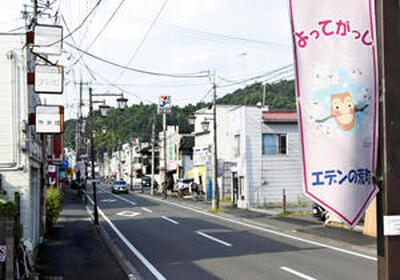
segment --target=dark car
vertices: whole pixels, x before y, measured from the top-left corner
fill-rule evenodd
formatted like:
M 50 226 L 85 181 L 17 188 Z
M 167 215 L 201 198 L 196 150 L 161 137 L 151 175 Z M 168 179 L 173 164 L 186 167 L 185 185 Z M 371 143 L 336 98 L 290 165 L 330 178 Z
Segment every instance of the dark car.
M 123 180 L 115 180 L 113 184 L 111 189 L 112 193 L 116 193 L 123 192 L 128 193 L 128 187 L 127 183 Z
M 151 177 L 147 176 L 143 176 L 141 181 L 142 187 L 151 187 Z M 154 180 L 154 186 L 157 190 L 157 182 L 158 181 Z

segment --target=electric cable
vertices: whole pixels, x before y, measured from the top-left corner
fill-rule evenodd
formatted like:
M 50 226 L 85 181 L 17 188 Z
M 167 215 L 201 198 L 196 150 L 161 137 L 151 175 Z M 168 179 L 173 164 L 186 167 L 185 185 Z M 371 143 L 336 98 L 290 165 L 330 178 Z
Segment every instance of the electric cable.
M 148 75 L 159 76 L 174 78 L 208 78 L 209 76 L 209 71 L 202 71 L 191 73 L 183 73 L 177 74 L 169 73 L 155 72 L 137 68 L 129 67 L 125 66 L 109 60 L 93 54 L 82 49 L 67 42 L 65 44 L 85 54 L 86 55 L 91 57 L 104 63 L 114 66 L 118 68 L 125 69 L 130 71 Z
M 282 48 L 282 47 L 286 48 L 290 48 L 290 45 L 261 40 L 231 35 L 220 33 L 205 31 L 184 27 L 165 23 L 164 23 L 160 22 L 156 24 L 165 27 L 174 29 L 183 33 L 188 33 L 193 36 L 200 35 L 204 35 L 209 37 L 219 38 L 223 40 L 238 41 L 262 45 Z M 123 15 L 125 18 L 137 20 L 142 21 L 149 21 L 145 19 Z M 200 39 L 207 40 L 215 42 L 215 39 L 197 38 Z
M 87 51 L 89 50 L 101 35 L 107 27 L 118 12 L 122 5 L 126 0 L 122 0 L 116 8 L 112 14 L 95 37 L 87 47 L 86 50 Z M 73 67 L 83 55 L 84 54 L 80 54 L 80 56 L 69 66 L 72 67 Z
M 288 73 L 294 70 L 290 69 L 288 69 L 288 67 L 292 67 L 292 64 L 290 64 L 268 72 L 266 73 L 255 76 L 238 81 L 234 81 L 229 84 L 221 85 L 217 87 L 221 88 L 228 87 L 235 85 L 241 84 L 246 82 L 258 79 L 271 75 L 276 74 L 281 71 L 284 71 L 284 73 Z M 227 81 L 229 81 L 229 80 L 220 76 L 219 75 L 219 79 Z
M 61 42 L 70 37 L 84 25 L 89 18 L 94 12 L 100 4 L 102 1 L 103 0 L 98 0 L 91 10 L 77 27 L 70 32 L 66 35 L 60 39 L 55 41 L 51 43 L 46 45 L 42 45 L 42 47 L 49 47 L 60 42 Z M 65 20 L 64 21 L 65 23 Z
M 165 7 L 168 1 L 169 0 L 164 0 L 164 1 L 158 12 L 153 20 L 150 25 L 142 39 L 139 43 L 135 50 L 129 59 L 126 65 L 124 66 L 129 66 L 132 62 L 140 50 L 151 31 L 159 18 Z M 123 75 L 126 71 L 127 70 L 122 70 L 118 77 L 116 78 L 114 82 L 117 82 Z

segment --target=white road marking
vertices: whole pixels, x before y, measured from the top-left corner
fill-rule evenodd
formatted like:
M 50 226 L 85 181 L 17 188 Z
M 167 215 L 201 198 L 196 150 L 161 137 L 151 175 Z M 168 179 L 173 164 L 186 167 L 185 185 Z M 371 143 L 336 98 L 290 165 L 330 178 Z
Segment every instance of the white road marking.
M 134 217 L 140 215 L 140 213 L 138 212 L 127 211 L 123 211 L 116 214 L 117 215 L 127 217 Z
M 116 195 L 108 191 L 104 190 L 103 191 L 103 192 L 108 193 L 113 196 L 117 198 L 126 202 L 130 203 L 130 204 L 135 206 L 137 204 L 134 202 L 129 200 L 122 197 Z
M 142 207 L 143 210 L 149 213 L 152 213 L 153 211 L 145 207 Z
M 294 240 L 313 245 L 329 249 L 343 253 L 355 256 L 374 261 L 377 261 L 377 258 L 375 257 L 352 251 L 329 245 L 314 241 L 299 237 L 298 237 L 269 229 L 263 227 L 250 224 L 240 221 L 235 220 L 225 217 L 206 212 L 186 206 L 178 204 L 172 202 L 151 197 L 146 197 L 149 199 L 157 200 L 157 201 L 168 204 L 173 205 L 177 207 L 185 209 L 204 215 L 212 217 L 232 223 L 247 227 L 279 236 Z
M 101 202 L 111 203 L 117 201 L 114 199 L 105 199 L 101 200 Z
M 131 251 L 147 268 L 155 277 L 158 280 L 166 280 L 166 278 L 148 261 L 139 250 L 136 249 L 129 241 L 108 218 L 98 206 L 98 211 L 103 218 L 119 237 L 124 243 Z M 88 198 L 92 204 L 94 204 L 91 198 L 89 196 Z
M 281 269 L 282 270 L 283 270 L 299 277 L 303 279 L 310 280 L 316 280 L 316 278 L 311 277 L 302 273 L 289 268 L 284 266 L 280 267 Z
M 228 247 L 232 247 L 232 244 L 229 243 L 216 238 L 202 232 L 197 231 L 196 233 L 202 236 L 219 243 Z
M 180 223 L 172 219 L 165 216 L 162 216 L 160 217 L 174 224 L 178 224 Z

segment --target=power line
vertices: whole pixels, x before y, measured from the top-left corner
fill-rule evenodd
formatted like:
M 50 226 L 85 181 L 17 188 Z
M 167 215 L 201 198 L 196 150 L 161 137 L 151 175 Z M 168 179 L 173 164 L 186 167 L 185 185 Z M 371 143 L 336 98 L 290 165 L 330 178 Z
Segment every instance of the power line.
M 101 35 L 110 23 L 121 7 L 122 5 L 126 0 L 122 0 L 116 8 L 110 17 L 103 26 L 96 36 L 91 42 L 86 49 L 87 52 L 93 45 Z M 84 54 L 80 54 L 79 58 L 75 60 L 76 61 L 72 63 L 70 67 L 73 67 L 83 55 Z
M 106 59 L 93 54 L 79 48 L 70 43 L 66 42 L 67 45 L 93 58 L 102 62 L 116 67 L 135 72 L 148 75 L 159 76 L 174 78 L 205 78 L 209 77 L 209 71 L 202 71 L 191 73 L 186 73 L 176 74 L 168 73 L 154 72 L 137 68 L 129 67 L 122 65 Z M 204 73 L 206 74 L 201 74 Z
M 274 42 L 248 38 L 227 34 L 212 32 L 200 30 L 179 26 L 160 22 L 156 24 L 165 27 L 170 28 L 184 33 L 188 33 L 194 36 L 204 35 L 209 37 L 209 38 L 197 38 L 203 40 L 212 41 L 214 42 L 219 40 L 213 39 L 209 39 L 210 37 L 219 38 L 223 40 L 235 41 L 239 41 L 256 44 L 267 46 L 277 47 L 282 48 L 289 48 L 290 46 L 286 44 L 282 44 Z M 142 21 L 147 21 L 149 20 L 136 17 L 130 17 L 125 15 L 126 18 L 134 19 Z
M 140 50 L 151 31 L 159 18 L 166 5 L 168 1 L 169 0 L 164 0 L 164 1 L 161 7 L 153 20 L 150 25 L 142 39 L 139 43 L 135 50 L 129 59 L 127 64 L 124 66 L 129 66 Z M 122 70 L 120 74 L 115 80 L 115 82 L 119 80 L 122 77 L 126 70 Z
M 212 91 L 213 89 L 213 87 L 209 88 L 205 94 L 198 103 L 202 103 Z
M 102 1 L 103 0 L 98 0 L 98 1 L 91 10 L 82 21 L 79 25 L 68 34 L 60 39 L 54 42 L 47 45 L 42 46 L 44 47 L 48 47 L 53 46 L 53 45 L 58 43 L 70 37 L 84 25 L 89 18 L 94 12 L 100 4 Z M 66 22 L 65 19 L 64 22 Z
M 87 70 L 91 72 L 91 75 L 99 77 L 101 79 L 113 87 L 119 90 L 124 93 L 129 94 L 127 95 L 133 96 L 141 101 L 147 102 L 151 104 L 155 103 L 155 102 L 148 100 L 137 95 L 133 93 L 129 92 L 117 85 L 112 82 L 101 75 L 97 73 L 92 69 L 89 66 L 85 65 L 87 66 Z
M 209 83 L 197 83 L 179 84 L 164 84 L 144 83 L 139 84 L 121 83 L 115 83 L 114 81 L 114 84 L 119 86 L 126 87 L 194 87 L 208 85 Z M 108 83 L 103 83 L 95 82 L 92 84 L 99 86 L 106 86 L 110 84 Z
M 258 79 L 275 74 L 285 74 L 290 72 L 293 71 L 291 67 L 292 67 L 292 64 L 290 64 L 271 71 L 266 73 L 255 76 L 238 81 L 231 81 L 227 79 L 220 76 L 219 75 L 219 79 L 229 82 L 231 83 L 229 84 L 218 86 L 219 88 L 228 87 L 235 85 L 241 84 L 246 82 Z

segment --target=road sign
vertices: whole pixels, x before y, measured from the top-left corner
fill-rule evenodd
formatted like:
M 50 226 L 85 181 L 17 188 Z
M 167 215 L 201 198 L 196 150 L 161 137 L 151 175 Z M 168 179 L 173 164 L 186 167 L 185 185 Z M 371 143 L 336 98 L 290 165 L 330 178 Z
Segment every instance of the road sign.
M 50 25 L 36 24 L 34 27 L 34 43 L 33 52 L 40 54 L 57 55 L 61 55 L 62 50 L 63 34 L 63 30 L 62 26 L 54 25 Z
M 378 190 L 371 177 L 376 170 L 378 93 L 377 68 L 375 33 L 375 13 L 373 0 L 329 0 L 325 1 L 313 0 L 289 0 L 295 57 L 297 105 L 298 106 L 303 163 L 304 190 L 307 196 L 333 213 L 350 226 L 354 226 L 358 221 Z
M 40 105 L 36 107 L 36 132 L 41 133 L 48 134 L 63 133 L 64 110 L 64 106 L 52 105 Z
M 158 105 L 159 110 L 159 114 L 168 113 L 172 112 L 171 111 L 171 96 L 160 96 L 159 101 L 159 107 Z
M 60 165 L 64 163 L 63 156 L 63 135 L 61 134 L 53 134 L 52 137 L 52 147 L 53 145 L 52 152 L 52 163 L 58 165 Z
M 57 94 L 62 94 L 63 92 L 64 77 L 63 72 L 63 66 L 41 65 L 39 64 L 35 66 L 34 85 L 34 90 L 36 93 Z
M 0 262 L 5 262 L 7 254 L 7 247 L 4 245 L 0 245 Z

